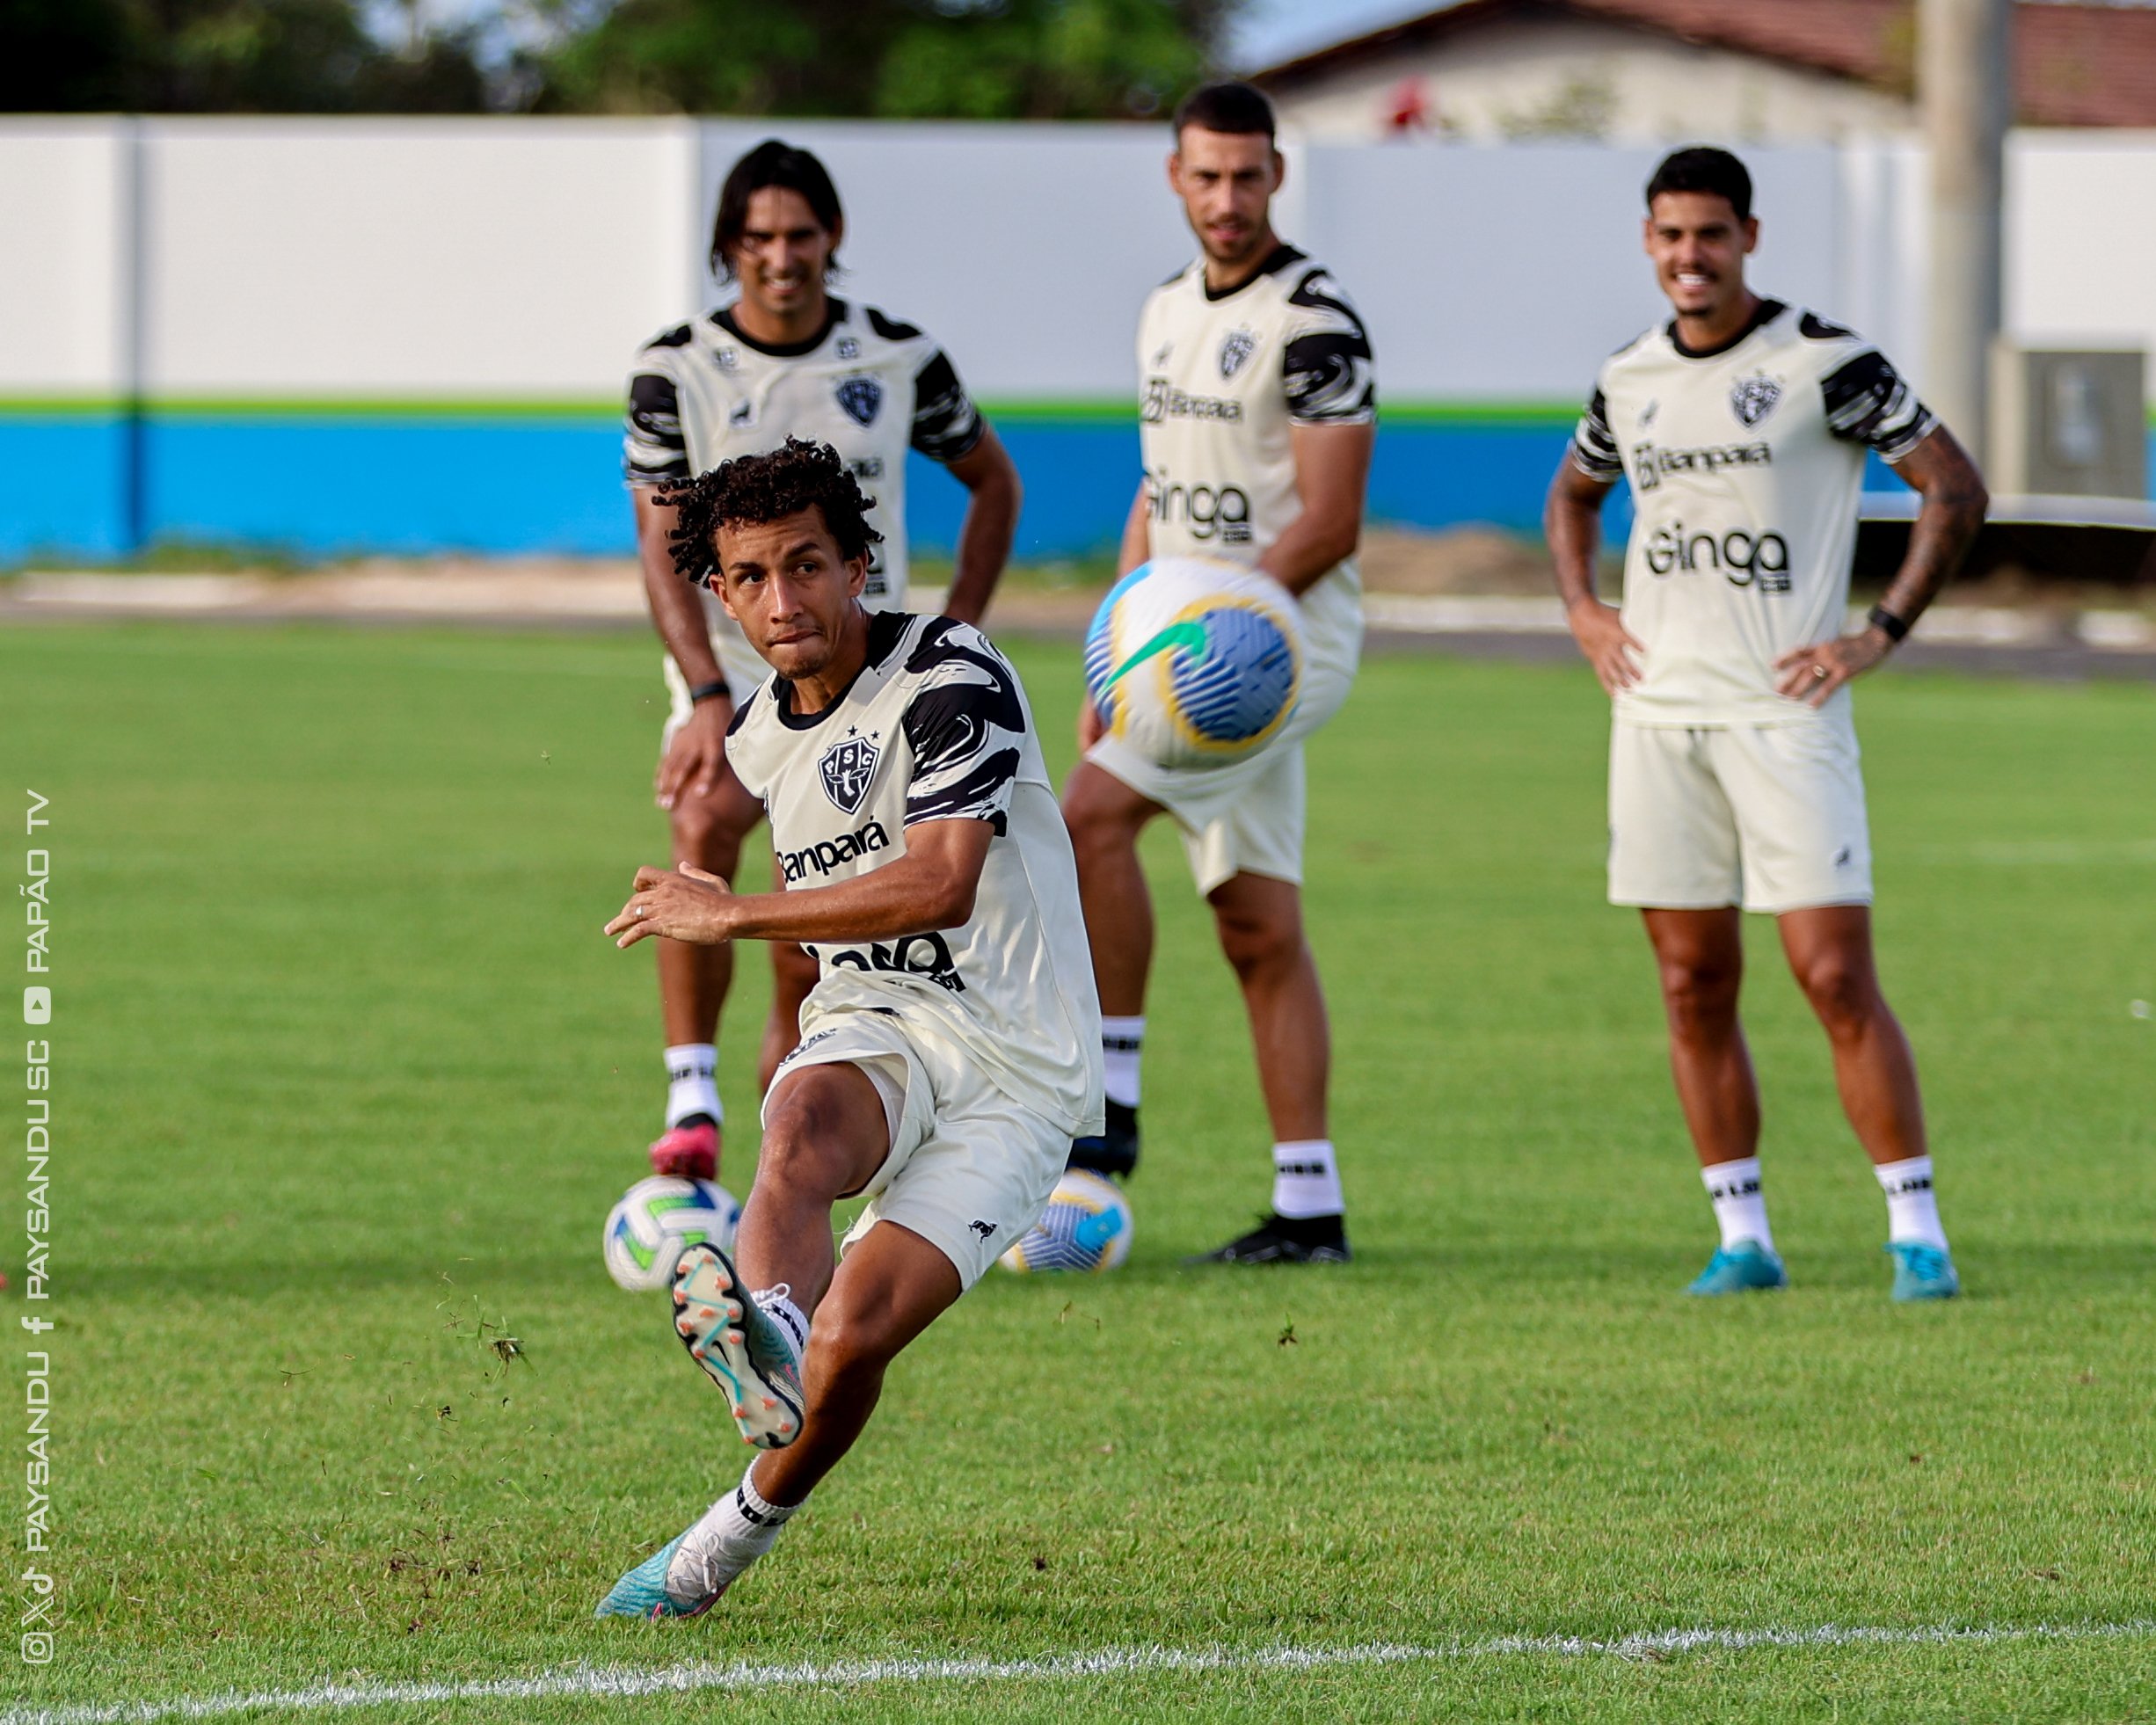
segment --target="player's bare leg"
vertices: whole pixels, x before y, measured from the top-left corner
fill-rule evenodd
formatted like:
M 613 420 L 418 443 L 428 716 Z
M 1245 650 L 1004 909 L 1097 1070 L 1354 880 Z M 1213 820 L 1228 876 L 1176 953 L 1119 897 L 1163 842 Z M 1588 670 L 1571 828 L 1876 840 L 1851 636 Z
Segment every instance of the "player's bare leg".
M 668 1048 L 708 1047 L 716 1044 L 717 1027 L 732 979 L 733 960 L 731 945 L 700 945 L 661 939 L 654 943 L 666 1044 Z M 711 792 L 699 796 L 691 787 L 680 793 L 669 812 L 673 861 L 686 862 L 731 881 L 737 870 L 741 843 L 761 815 L 761 804 L 747 795 L 730 771 L 724 771 Z M 719 1151 L 719 1126 L 715 1112 L 706 1124 L 698 1112 L 676 1119 L 677 1109 L 670 1103 L 666 1130 L 652 1148 L 656 1171 L 691 1178 L 715 1178 Z
M 1959 1286 L 1938 1213 L 1913 1051 L 1878 983 L 1868 906 L 1818 906 L 1785 913 L 1778 919 L 1784 950 L 1795 978 L 1829 1037 L 1839 1097 L 1852 1127 L 1870 1159 L 1888 1203 L 1890 1252 L 1896 1262 L 1895 1298 L 1906 1300 L 1950 1297 Z
M 1274 1180 L 1271 1209 L 1255 1229 L 1197 1261 L 1236 1263 L 1345 1262 L 1350 1255 L 1344 1225 L 1344 1201 L 1333 1145 L 1326 1132 L 1330 1051 L 1329 1022 L 1322 985 L 1304 928 L 1300 887 L 1293 883 L 1244 871 L 1209 893 L 1221 950 L 1234 970 L 1245 1001 L 1262 1088 L 1273 1133 Z
M 773 972 L 773 997 L 760 1052 L 758 1081 L 759 1095 L 768 1092 L 777 1068 L 799 1041 L 799 1011 L 819 977 L 818 962 L 804 947 L 793 943 L 774 943 L 768 947 Z M 783 871 L 775 857 L 773 865 L 774 890 L 785 889 Z
M 1070 1165 L 1125 1178 L 1134 1170 L 1138 1156 L 1138 1072 L 1145 999 L 1154 943 L 1154 913 L 1137 848 L 1139 834 L 1162 810 L 1110 773 L 1082 761 L 1067 784 L 1062 808 L 1072 841 L 1095 977 L 1103 1010 L 1107 1094 L 1104 1132 L 1074 1142 Z
M 1649 909 L 1642 913 L 1657 964 L 1670 1037 L 1671 1064 L 1678 1094 L 1721 1231 L 1721 1246 L 1691 1288 L 1695 1294 L 1718 1294 L 1776 1288 L 1787 1283 L 1768 1226 L 1758 1157 L 1760 1110 L 1757 1084 L 1737 1012 L 1744 962 L 1740 912 L 1731 906 L 1703 910 Z

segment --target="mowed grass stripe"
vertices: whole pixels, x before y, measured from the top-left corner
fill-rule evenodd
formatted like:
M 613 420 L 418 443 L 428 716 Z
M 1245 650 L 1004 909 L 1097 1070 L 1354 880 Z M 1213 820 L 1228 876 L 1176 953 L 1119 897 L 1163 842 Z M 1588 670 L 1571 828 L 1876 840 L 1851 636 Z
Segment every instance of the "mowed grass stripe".
M 1600 904 L 1605 707 L 1584 671 L 1415 658 L 1373 659 L 1347 711 L 1312 746 L 1308 919 L 1331 991 L 1336 1112 L 1358 1262 L 1336 1276 L 1207 1274 L 1178 1267 L 1264 1206 L 1270 1161 L 1240 1006 L 1168 831 L 1147 841 L 1160 921 L 1133 1263 L 1097 1281 L 991 1277 L 900 1360 L 865 1444 L 724 1608 L 664 1644 L 674 1657 L 814 1666 L 928 1656 L 1009 1663 L 1176 1640 L 1232 1653 L 1573 1635 L 1609 1642 L 1645 1624 L 2127 1624 L 2156 1596 L 2145 1412 L 2156 1393 L 2156 1027 L 2131 1008 L 2156 996 L 2146 767 L 2156 693 L 1883 674 L 1859 691 L 1880 870 L 1883 966 L 1923 1063 L 1946 1216 L 1970 1298 L 1927 1314 L 1890 1306 L 1880 1197 L 1839 1117 L 1825 1047 L 1764 924 L 1753 927 L 1746 1015 L 1766 1098 L 1768 1189 L 1793 1289 L 1729 1306 L 1683 1299 L 1713 1233 L 1669 1088 L 1660 1008 L 1637 919 Z M 0 770 L 51 797 L 56 1003 L 55 1558 L 67 1616 L 55 1663 L 6 1694 L 21 1706 L 110 1705 L 344 1684 L 480 1683 L 651 1656 L 641 1626 L 594 1623 L 596 1598 L 732 1481 L 740 1446 L 654 1307 L 606 1281 L 596 1234 L 659 1122 L 658 1020 L 648 956 L 615 952 L 598 928 L 666 839 L 649 788 L 663 695 L 640 639 L 178 625 L 0 633 Z M 1896 1715 L 2121 1716 L 2140 1704 L 2146 1648 L 2121 1641 L 1836 1650 L 1832 1670 L 1924 1701 Z M 1563 1716 L 1645 1717 L 1655 1664 L 1514 1661 L 1495 1692 Z M 1228 1712 L 1256 1686 L 1320 1685 L 1336 1716 L 1411 1716 L 1444 1671 L 1351 1665 L 1320 1674 L 1189 1678 L 1191 1693 Z M 728 1185 L 746 1190 L 756 1145 L 751 1066 L 766 972 L 750 950 L 724 1043 Z M 1679 1663 L 1691 1714 L 1772 1717 L 1781 1651 Z M 1057 773 L 1068 767 L 1075 652 L 1017 650 Z M 954 1716 L 1053 1706 L 1039 1686 L 947 1690 Z M 837 1698 L 849 1721 L 919 1717 L 929 1699 Z M 601 1701 L 532 1703 L 551 1722 Z M 1181 1679 L 1132 1677 L 1164 1706 Z

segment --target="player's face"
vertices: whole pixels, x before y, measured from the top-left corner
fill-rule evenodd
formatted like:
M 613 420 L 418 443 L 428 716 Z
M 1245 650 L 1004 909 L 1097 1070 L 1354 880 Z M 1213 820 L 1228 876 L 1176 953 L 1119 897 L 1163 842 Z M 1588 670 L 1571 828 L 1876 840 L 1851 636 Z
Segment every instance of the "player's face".
M 1717 194 L 1693 192 L 1662 193 L 1654 199 L 1644 224 L 1644 248 L 1655 265 L 1658 283 L 1679 316 L 1711 319 L 1744 294 L 1744 258 L 1755 249 L 1759 229 L 1756 217 L 1739 221 L 1728 200 Z
M 1271 237 L 1268 204 L 1284 180 L 1285 164 L 1270 140 L 1261 135 L 1220 134 L 1192 126 L 1184 127 L 1169 163 L 1170 185 L 1184 202 L 1189 223 L 1210 261 L 1228 267 L 1252 261 Z
M 792 680 L 818 675 L 837 651 L 846 620 L 865 583 L 867 558 L 844 559 L 819 509 L 813 507 L 768 523 L 722 523 L 717 536 L 720 571 L 718 590 L 727 613 L 737 622 L 753 647 L 782 675 Z
M 750 195 L 741 238 L 732 258 L 743 296 L 769 318 L 789 318 L 822 302 L 826 273 L 841 233 L 822 226 L 803 194 L 788 187 L 764 187 Z

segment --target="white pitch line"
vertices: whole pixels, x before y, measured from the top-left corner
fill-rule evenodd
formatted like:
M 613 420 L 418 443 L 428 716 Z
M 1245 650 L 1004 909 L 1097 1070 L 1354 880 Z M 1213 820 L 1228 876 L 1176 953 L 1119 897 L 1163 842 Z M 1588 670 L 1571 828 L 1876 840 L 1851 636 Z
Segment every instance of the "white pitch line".
M 656 1668 L 576 1666 L 529 1677 L 455 1682 L 390 1682 L 219 1694 L 164 1701 L 11 1710 L 0 1714 L 0 1725 L 157 1725 L 164 1721 L 213 1719 L 251 1711 L 324 1711 L 492 1700 L 528 1701 L 557 1698 L 631 1698 L 734 1687 L 847 1689 L 896 1682 L 960 1684 L 1074 1679 L 1159 1672 L 1299 1670 L 1363 1665 L 1409 1664 L 1510 1656 L 1657 1658 L 1703 1651 L 1855 1647 L 1992 1645 L 2033 1641 L 2085 1641 L 2156 1636 L 2156 1619 L 2090 1625 L 1985 1626 L 1829 1626 L 1810 1628 L 1667 1630 L 1606 1640 L 1567 1636 L 1514 1636 L 1433 1645 L 1370 1643 L 1338 1648 L 1278 1646 L 1246 1651 L 1138 1647 L 1017 1660 L 898 1659 L 796 1664 L 708 1663 Z

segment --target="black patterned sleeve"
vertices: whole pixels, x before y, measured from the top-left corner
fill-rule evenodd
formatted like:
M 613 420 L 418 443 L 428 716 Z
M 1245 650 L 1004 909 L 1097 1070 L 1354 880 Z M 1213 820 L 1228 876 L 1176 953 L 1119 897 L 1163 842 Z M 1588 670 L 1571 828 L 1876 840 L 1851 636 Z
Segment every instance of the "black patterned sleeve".
M 1376 417 L 1374 358 L 1367 332 L 1356 309 L 1326 272 L 1315 269 L 1305 276 L 1288 296 L 1298 315 L 1283 351 L 1283 380 L 1292 423 L 1304 426 L 1372 424 Z
M 924 680 L 907 707 L 901 724 L 914 756 L 914 774 L 907 790 L 907 826 L 934 819 L 958 819 L 988 821 L 999 835 L 1006 830 L 1009 806 L 1019 770 L 1027 717 L 1014 671 L 976 632 L 962 625 L 946 630 L 938 643 L 925 643 L 908 668 L 921 668 L 923 653 L 933 658 Z
M 1838 439 L 1862 443 L 1890 463 L 1901 461 L 1938 426 L 1937 419 L 1918 398 L 1886 357 L 1875 348 L 1864 348 L 1828 374 L 1822 382 L 1824 406 L 1831 433 Z
M 910 439 L 913 449 L 947 466 L 969 454 L 985 436 L 986 423 L 963 386 L 952 363 L 941 349 L 936 350 L 914 376 L 914 404 Z
M 624 430 L 624 473 L 630 485 L 649 487 L 686 481 L 693 477 L 681 420 L 677 385 L 673 375 L 647 356 L 630 379 Z
M 1608 423 L 1606 401 L 1603 390 L 1597 387 L 1576 427 L 1570 442 L 1570 459 L 1576 469 L 1604 484 L 1614 484 L 1622 475 L 1621 459 Z

